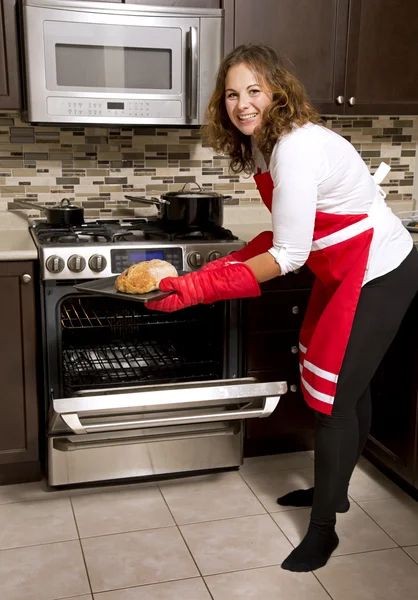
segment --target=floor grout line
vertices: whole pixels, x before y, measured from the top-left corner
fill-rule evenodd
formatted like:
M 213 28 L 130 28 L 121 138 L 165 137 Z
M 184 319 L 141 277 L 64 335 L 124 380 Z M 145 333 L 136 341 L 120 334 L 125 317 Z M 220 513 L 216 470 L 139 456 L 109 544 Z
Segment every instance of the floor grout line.
M 77 521 L 74 508 L 70 497 L 70 503 L 74 520 L 75 522 L 75 526 L 77 531 L 80 548 L 82 555 L 83 560 L 86 571 L 87 578 L 90 589 L 91 595 L 93 598 L 93 591 L 89 573 L 86 559 L 84 551 Z
M 214 600 L 212 594 L 211 594 L 207 584 L 194 556 L 181 530 L 179 525 L 178 525 L 174 515 L 162 491 L 158 485 L 157 486 L 163 500 L 175 523 L 180 535 L 181 536 L 186 547 L 197 569 L 199 574 L 202 579 L 211 599 Z

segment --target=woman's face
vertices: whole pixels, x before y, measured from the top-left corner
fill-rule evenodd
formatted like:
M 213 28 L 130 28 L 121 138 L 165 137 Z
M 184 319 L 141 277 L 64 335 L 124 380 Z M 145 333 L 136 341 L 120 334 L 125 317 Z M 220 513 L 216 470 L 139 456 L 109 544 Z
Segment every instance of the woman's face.
M 226 74 L 225 83 L 225 104 L 228 115 L 233 124 L 245 135 L 252 136 L 256 127 L 260 126 L 262 122 L 263 114 L 264 109 L 272 102 L 272 94 L 263 86 L 261 86 L 259 80 L 245 63 L 241 63 L 230 68 Z

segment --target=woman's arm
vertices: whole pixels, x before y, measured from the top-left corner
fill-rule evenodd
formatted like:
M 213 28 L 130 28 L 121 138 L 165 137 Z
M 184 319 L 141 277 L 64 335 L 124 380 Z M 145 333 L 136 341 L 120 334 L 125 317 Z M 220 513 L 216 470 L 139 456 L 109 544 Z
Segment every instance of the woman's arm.
M 280 266 L 269 252 L 265 252 L 246 261 L 245 264 L 250 267 L 258 283 L 262 283 L 270 280 L 282 274 Z
M 306 261 L 311 250 L 313 236 L 318 194 L 318 182 L 323 150 L 317 142 L 312 130 L 301 128 L 283 138 L 275 148 L 270 161 L 270 170 L 274 185 L 272 209 L 273 233 L 273 246 L 269 251 L 272 261 L 264 262 L 255 268 L 262 269 L 265 276 L 273 272 L 269 267 L 273 262 L 277 263 L 280 273 L 284 275 L 302 266 Z

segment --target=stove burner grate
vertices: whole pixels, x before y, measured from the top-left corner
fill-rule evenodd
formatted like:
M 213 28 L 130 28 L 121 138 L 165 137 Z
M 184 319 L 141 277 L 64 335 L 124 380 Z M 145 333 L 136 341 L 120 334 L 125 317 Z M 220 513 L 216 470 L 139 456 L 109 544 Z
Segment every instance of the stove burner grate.
M 44 222 L 36 224 L 33 229 L 38 241 L 41 245 L 54 244 L 73 244 L 79 246 L 95 243 L 114 243 L 156 241 L 176 241 L 180 242 L 195 241 L 229 241 L 238 239 L 230 230 L 222 227 L 215 228 L 209 231 L 168 231 L 164 228 L 159 220 L 133 219 L 131 220 L 100 220 L 87 223 L 78 227 L 61 227 L 51 226 Z

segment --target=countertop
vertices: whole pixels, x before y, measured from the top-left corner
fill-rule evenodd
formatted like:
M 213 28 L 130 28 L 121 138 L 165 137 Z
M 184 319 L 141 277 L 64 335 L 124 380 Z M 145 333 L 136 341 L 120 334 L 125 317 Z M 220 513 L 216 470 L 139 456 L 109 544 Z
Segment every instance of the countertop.
M 14 261 L 37 260 L 37 250 L 28 228 L 28 219 L 25 212 L 0 212 L 0 261 Z M 240 239 L 246 242 L 250 241 L 260 232 L 272 229 L 271 216 L 267 209 L 263 206 L 239 208 L 226 206 L 224 213 L 224 227 L 228 228 Z M 418 245 L 418 233 L 411 234 L 415 244 Z
M 0 214 L 0 262 L 13 261 L 36 260 L 38 256 L 37 250 L 28 228 L 28 221 L 25 214 L 4 212 Z

